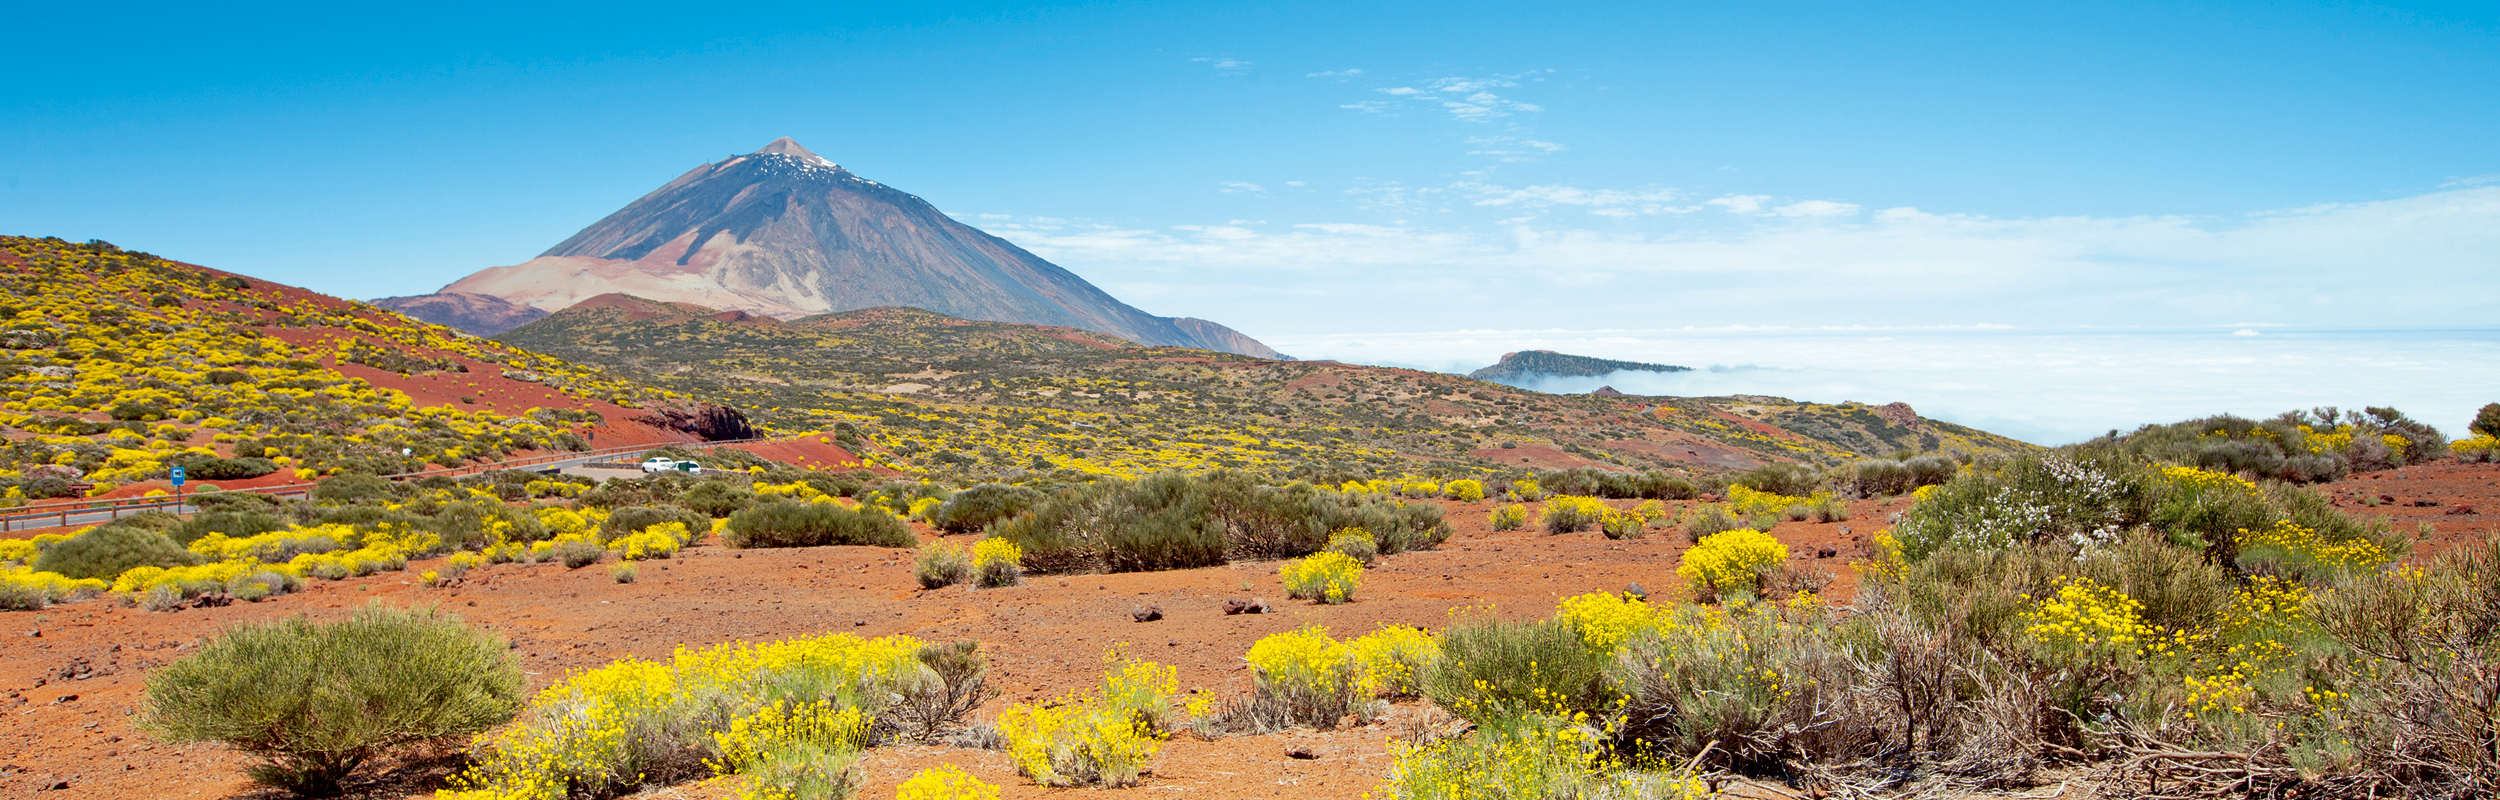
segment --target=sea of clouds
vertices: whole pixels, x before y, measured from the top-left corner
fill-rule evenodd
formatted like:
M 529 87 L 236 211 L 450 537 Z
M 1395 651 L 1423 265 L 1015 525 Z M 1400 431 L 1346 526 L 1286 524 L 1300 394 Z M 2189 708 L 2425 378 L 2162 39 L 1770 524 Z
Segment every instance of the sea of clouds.
M 2392 406 L 2458 437 L 2481 404 L 2500 401 L 2491 366 L 2500 355 L 2500 328 L 2382 329 L 2310 329 L 2264 326 L 2182 329 L 2032 329 L 1987 327 L 1804 329 L 1735 327 L 1640 330 L 1467 330 L 1419 333 L 1264 336 L 1266 343 L 1294 357 L 1464 373 L 1493 363 L 1505 352 L 1536 349 L 1615 359 L 1696 367 L 1691 373 L 1621 372 L 1602 377 L 1553 379 L 1531 388 L 1558 393 L 1583 393 L 1605 384 L 1630 394 L 1689 396 L 1761 394 L 1815 402 L 1907 402 L 1923 415 L 2043 444 L 2069 443 L 2116 430 L 2225 412 L 2258 418 L 2319 406 Z

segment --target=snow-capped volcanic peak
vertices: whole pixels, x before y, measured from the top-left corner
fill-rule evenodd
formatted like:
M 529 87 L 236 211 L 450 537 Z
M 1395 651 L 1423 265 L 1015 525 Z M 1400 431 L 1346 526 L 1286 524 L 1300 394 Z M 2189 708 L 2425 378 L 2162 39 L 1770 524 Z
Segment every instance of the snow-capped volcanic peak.
M 832 168 L 838 168 L 838 164 L 815 154 L 796 142 L 791 137 L 780 137 L 754 152 L 757 154 L 775 154 L 793 157 L 807 164 Z

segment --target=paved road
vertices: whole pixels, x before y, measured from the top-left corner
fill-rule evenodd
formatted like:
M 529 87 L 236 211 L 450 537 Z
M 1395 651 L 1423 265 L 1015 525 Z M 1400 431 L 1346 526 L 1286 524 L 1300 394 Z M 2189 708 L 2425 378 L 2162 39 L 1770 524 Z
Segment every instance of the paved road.
M 182 515 L 197 513 L 201 509 L 185 501 L 178 508 L 169 497 L 164 506 L 151 509 L 126 507 L 89 511 L 71 511 L 66 514 L 55 513 L 33 516 L 24 516 L 0 514 L 0 532 L 57 527 L 79 527 L 100 524 L 122 516 L 127 516 L 147 510 L 163 510 Z M 585 456 L 531 465 L 523 469 L 544 472 L 553 472 L 578 467 L 590 463 L 618 458 L 613 454 L 597 456 Z

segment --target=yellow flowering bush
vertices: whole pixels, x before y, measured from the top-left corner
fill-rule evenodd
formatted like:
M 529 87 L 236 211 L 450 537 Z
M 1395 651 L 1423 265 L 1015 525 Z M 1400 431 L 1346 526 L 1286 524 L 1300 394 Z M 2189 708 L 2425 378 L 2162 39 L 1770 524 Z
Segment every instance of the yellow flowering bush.
M 671 558 L 682 546 L 682 542 L 686 537 L 684 524 L 680 522 L 669 522 L 652 526 L 642 531 L 620 537 L 610 543 L 610 549 L 617 552 L 624 561 Z
M 951 764 L 942 764 L 937 767 L 920 770 L 899 784 L 895 800 L 999 800 L 1002 788 L 981 781 L 961 768 Z
M 1352 663 L 1354 690 L 1358 696 L 1418 696 L 1422 690 L 1421 679 L 1439 658 L 1439 641 L 1430 633 L 1417 628 L 1401 626 L 1385 626 L 1346 643 L 1347 655 Z
M 2104 586 L 2088 578 L 2060 577 L 2053 595 L 2041 599 L 2024 614 L 2025 631 L 2053 658 L 2066 663 L 2109 664 L 2142 654 L 2148 650 L 2169 646 L 2162 631 L 2141 619 L 2142 604 L 2114 587 Z
M 560 800 L 578 793 L 605 795 L 648 782 L 668 782 L 709 772 L 747 776 L 744 795 L 761 798 L 793 795 L 791 786 L 843 780 L 849 753 L 866 744 L 867 722 L 888 709 L 908 687 L 932 679 L 916 655 L 922 643 L 903 636 L 863 639 L 845 633 L 760 644 L 732 643 L 699 650 L 681 648 L 665 663 L 632 658 L 568 676 L 539 693 L 518 723 L 477 740 L 475 763 L 454 778 L 444 800 Z
M 1664 609 L 1655 609 L 1642 599 L 1623 594 L 1599 592 L 1580 595 L 1565 599 L 1558 606 L 1557 617 L 1572 625 L 1590 649 L 1613 654 L 1636 637 L 1655 632 L 1670 620 Z
M 100 579 L 72 579 L 52 572 L 36 572 L 21 566 L 0 565 L 0 610 L 40 610 L 53 604 L 100 594 L 107 590 L 108 584 Z
M 1260 638 L 1250 649 L 1245 657 L 1253 669 L 1259 699 L 1276 704 L 1284 722 L 1330 727 L 1354 705 L 1354 665 L 1347 646 L 1330 637 L 1325 627 L 1312 625 Z
M 1496 531 L 1516 530 L 1524 525 L 1528 517 L 1527 509 L 1523 505 L 1512 504 L 1499 506 L 1489 513 L 1489 519 L 1492 529 Z
M 2284 519 L 2259 530 L 2240 529 L 2238 540 L 2243 553 L 2271 549 L 2294 560 L 2344 570 L 2366 570 L 2381 566 L 2391 561 L 2391 555 L 2376 542 L 2358 538 L 2342 541 L 2328 541 L 2316 530 Z
M 1688 580 L 1699 597 L 1758 597 L 1765 580 L 1787 560 L 1789 553 L 1786 546 L 1768 534 L 1753 529 L 1738 529 L 1708 535 L 1684 554 L 1676 573 Z
M 1697 800 L 1711 795 L 1707 783 L 1658 764 L 1639 770 L 1606 756 L 1604 732 L 1590 726 L 1584 718 L 1533 713 L 1490 720 L 1466 736 L 1421 744 L 1398 742 L 1392 744 L 1390 774 L 1376 795 L 1395 800 L 1509 800 L 1513 798 L 1603 797 L 1648 800 Z
M 1351 602 L 1362 581 L 1364 568 L 1361 562 L 1343 553 L 1324 551 L 1305 558 L 1288 562 L 1279 569 L 1289 597 L 1314 600 L 1327 605 Z
M 1730 508 L 1736 515 L 1746 517 L 1780 513 L 1795 505 L 1811 505 L 1826 495 L 1820 493 L 1807 497 L 1793 496 L 1755 490 L 1739 484 L 1732 484 L 1727 487 L 1726 495 Z
M 976 543 L 971 550 L 971 565 L 977 584 L 985 588 L 991 588 L 1015 585 L 1021 581 L 1023 551 L 1014 541 L 1005 538 L 991 537 Z
M 1456 479 L 1445 482 L 1441 487 L 1443 496 L 1447 499 L 1470 503 L 1482 501 L 1486 498 L 1485 487 L 1481 481 L 1470 479 Z
M 1145 764 L 1158 752 L 1170 729 L 1169 695 L 1177 689 L 1176 670 L 1155 663 L 1120 660 L 1116 652 L 1106 657 L 1109 666 L 1100 691 L 1092 696 L 1068 697 L 1045 705 L 1019 704 L 1002 713 L 996 726 L 1007 741 L 1007 751 L 1021 773 L 1044 785 L 1065 786 L 1095 784 L 1111 787 L 1134 785 Z

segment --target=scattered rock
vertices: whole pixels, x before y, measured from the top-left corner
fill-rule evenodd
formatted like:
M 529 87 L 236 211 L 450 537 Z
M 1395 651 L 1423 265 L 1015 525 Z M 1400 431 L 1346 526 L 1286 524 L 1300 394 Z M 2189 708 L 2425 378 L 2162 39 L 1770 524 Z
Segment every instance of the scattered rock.
M 2472 505 L 2468 504 L 2461 504 L 2449 507 L 2444 513 L 2446 515 L 2470 515 L 2478 513 Z
M 2410 505 L 2414 507 L 2437 507 L 2441 505 L 2440 502 L 2432 500 L 2415 500 Z
M 46 787 L 47 790 L 62 791 L 68 790 L 71 786 L 69 782 L 64 780 L 56 782 Z
M 1646 588 L 1636 582 L 1627 584 L 1623 591 L 1624 595 L 1635 600 L 1645 600 L 1648 595 Z
M 853 621 L 854 627 L 863 627 L 868 624 L 867 620 L 861 619 Z
M 1131 613 L 1132 618 L 1137 622 L 1147 622 L 1160 620 L 1164 618 L 1164 612 L 1158 607 L 1150 605 L 1134 607 Z
M 1837 556 L 1838 552 L 1836 548 L 1824 547 L 1817 551 L 1816 558 L 1821 559 L 1829 559 Z
M 1252 614 L 1263 614 L 1269 612 L 1269 607 L 1263 599 L 1253 599 L 1247 600 L 1231 599 L 1224 602 L 1223 606 L 1225 615 Z
M 1309 746 L 1296 744 L 1287 746 L 1285 754 L 1288 758 L 1300 760 L 1315 760 L 1320 758 L 1320 754 Z

